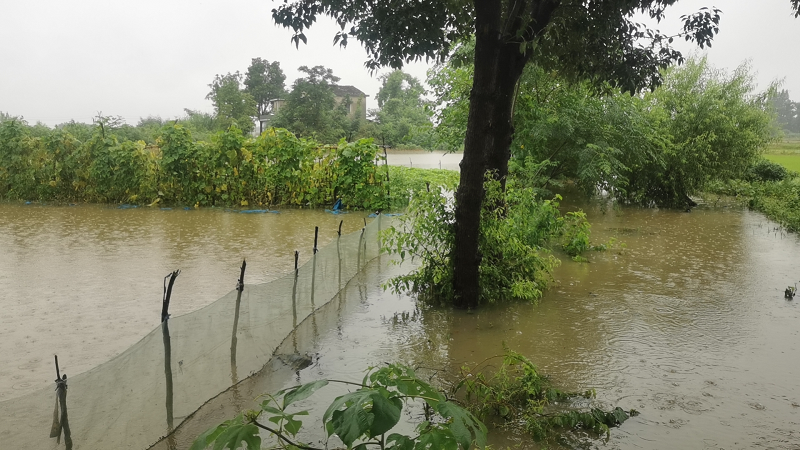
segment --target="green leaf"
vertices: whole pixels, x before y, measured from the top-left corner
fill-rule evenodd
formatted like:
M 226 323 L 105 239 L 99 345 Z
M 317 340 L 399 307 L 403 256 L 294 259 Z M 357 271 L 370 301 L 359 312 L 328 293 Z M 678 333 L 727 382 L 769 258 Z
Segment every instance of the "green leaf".
M 413 450 L 414 446 L 414 440 L 404 435 L 394 433 L 389 435 L 386 441 L 387 449 L 392 450 Z
M 468 411 L 454 403 L 446 401 L 438 404 L 435 408 L 438 413 L 444 417 L 450 420 L 449 427 L 458 443 L 465 449 L 470 449 L 473 440 L 478 448 L 484 448 L 486 444 L 487 430 L 485 425 Z
M 261 440 L 258 427 L 253 424 L 249 423 L 229 427 L 221 434 L 217 437 L 214 450 L 223 450 L 227 448 L 231 450 L 242 448 L 241 443 L 243 442 L 247 444 L 247 449 L 261 449 Z
M 242 413 L 235 418 L 225 422 L 214 428 L 208 430 L 195 440 L 190 450 L 202 450 L 208 447 L 212 442 L 214 445 L 213 450 L 222 450 L 227 449 L 234 450 L 244 447 L 240 444 L 243 442 L 247 444 L 247 450 L 260 449 L 261 441 L 258 427 L 251 423 L 246 423 Z
M 363 408 L 363 404 L 359 403 L 342 411 L 337 410 L 332 413 L 331 422 L 333 426 L 332 430 L 349 448 L 359 438 L 369 430 L 372 420 L 374 417 Z
M 325 380 L 320 380 L 305 384 L 289 391 L 284 395 L 283 406 L 285 408 L 297 401 L 303 400 L 307 398 L 319 389 L 327 385 L 329 381 Z
M 620 425 L 626 421 L 630 416 L 630 415 L 620 407 L 616 407 L 612 412 L 613 418 L 616 423 L 612 423 L 608 425 Z
M 406 377 L 401 379 L 397 380 L 396 384 L 398 391 L 405 395 L 419 397 L 424 397 L 426 401 L 433 406 L 437 403 L 445 400 L 445 398 L 440 391 L 428 384 L 416 378 L 407 379 Z
M 195 440 L 189 450 L 203 450 L 207 448 L 210 443 L 214 442 L 219 435 L 227 428 L 228 421 L 215 427 L 213 427 L 207 430 L 195 439 Z
M 271 414 L 279 415 L 283 415 L 284 413 L 283 411 L 274 407 L 268 405 L 273 400 L 265 400 L 262 404 L 261 406 L 262 410 Z
M 293 418 L 293 416 L 286 416 L 286 423 L 283 428 L 293 436 L 296 436 L 302 426 L 302 422 Z
M 369 430 L 371 436 L 377 436 L 385 433 L 394 427 L 398 422 L 400 418 L 402 406 L 402 401 L 397 398 L 387 398 L 379 392 L 375 391 L 371 396 L 372 402 L 371 412 L 374 417 L 372 424 Z
M 415 449 L 436 450 L 458 450 L 459 444 L 452 432 L 452 430 L 445 428 L 431 427 L 419 436 Z M 467 450 L 471 448 L 467 446 L 462 449 Z

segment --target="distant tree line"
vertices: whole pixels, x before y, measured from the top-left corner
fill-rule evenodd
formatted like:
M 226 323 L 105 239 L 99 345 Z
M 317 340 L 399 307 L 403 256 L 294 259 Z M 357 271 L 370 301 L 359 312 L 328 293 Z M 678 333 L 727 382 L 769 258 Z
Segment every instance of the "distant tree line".
M 327 143 L 370 137 L 380 144 L 392 147 L 405 146 L 433 149 L 439 146 L 439 140 L 434 137 L 429 105 L 424 99 L 425 91 L 419 80 L 401 71 L 394 71 L 380 76 L 383 84 L 377 96 L 378 108 L 369 110 L 368 118 L 349 112 L 364 110 L 367 106 L 357 103 L 365 100 L 347 96 L 337 103 L 334 89 L 340 78 L 334 75 L 332 70 L 323 66 L 300 66 L 298 70 L 305 75 L 295 80 L 288 91 L 284 86 L 285 76 L 278 62 L 271 62 L 255 57 L 244 75 L 237 72 L 217 76 L 209 86 L 211 89 L 206 98 L 212 101 L 214 108 L 212 119 L 217 129 L 224 129 L 234 123 L 245 133 L 251 133 L 258 126 L 258 133 L 265 131 L 255 122 L 266 114 L 269 118 L 268 126 L 288 129 L 299 137 L 308 137 Z M 277 99 L 283 104 L 278 110 L 273 111 Z

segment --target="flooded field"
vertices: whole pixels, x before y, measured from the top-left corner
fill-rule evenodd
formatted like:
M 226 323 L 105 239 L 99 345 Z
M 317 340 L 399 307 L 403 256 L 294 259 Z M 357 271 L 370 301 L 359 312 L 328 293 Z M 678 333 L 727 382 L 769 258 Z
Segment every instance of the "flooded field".
M 464 364 L 473 364 L 503 351 L 503 344 L 529 357 L 561 387 L 572 390 L 596 389 L 599 403 L 642 412 L 611 433 L 610 440 L 593 442 L 589 447 L 629 449 L 697 448 L 800 448 L 800 385 L 795 380 L 800 368 L 800 300 L 783 299 L 783 288 L 800 280 L 800 269 L 796 263 L 800 242 L 796 235 L 787 235 L 761 215 L 733 207 L 702 205 L 690 213 L 638 208 L 602 208 L 595 204 L 575 203 L 564 207 L 586 210 L 596 243 L 615 238 L 625 246 L 588 255 L 590 263 L 563 262 L 554 274 L 555 284 L 538 305 L 518 304 L 494 307 L 471 313 L 417 307 L 411 298 L 385 292 L 380 285 L 390 276 L 408 268 L 387 266 L 388 256 L 371 261 L 329 304 L 302 320 L 268 362 L 254 360 L 247 370 L 232 378 L 230 360 L 220 376 L 241 381 L 193 413 L 183 411 L 154 418 L 162 426 L 146 435 L 125 427 L 116 441 L 93 436 L 97 431 L 84 427 L 84 448 L 147 448 L 174 425 L 178 431 L 155 448 L 186 448 L 195 435 L 252 403 L 258 394 L 318 378 L 360 379 L 366 366 L 392 361 L 455 372 Z M 232 292 L 242 258 L 248 258 L 247 284 L 265 283 L 293 270 L 294 250 L 300 250 L 300 264 L 311 259 L 315 224 L 320 226 L 320 246 L 336 241 L 338 222 L 344 218 L 343 233 L 361 230 L 364 214 L 336 216 L 319 211 L 284 210 L 279 214 L 244 214 L 219 210 L 183 210 L 121 209 L 91 206 L 0 205 L 0 385 L 0 418 L 16 403 L 46 392 L 46 407 L 24 423 L 46 435 L 52 418 L 53 354 L 58 354 L 62 372 L 77 376 L 125 351 L 159 326 L 163 276 L 181 267 L 171 307 L 173 318 L 204 307 Z M 538 448 L 523 437 L 493 433 L 495 447 Z M 307 355 L 311 364 L 299 368 L 282 355 Z M 20 432 L 0 423 L 0 438 L 6 443 Z M 170 369 L 178 381 L 192 368 L 187 361 Z M 164 378 L 164 354 L 153 355 L 154 371 Z M 164 393 L 157 393 L 152 409 L 164 415 Z M 177 324 L 171 339 L 177 353 L 183 335 Z M 275 308 L 285 308 L 290 299 L 274 298 Z M 69 394 L 75 400 L 84 395 L 76 386 Z
M 800 385 L 794 380 L 800 371 L 800 304 L 783 298 L 784 289 L 800 280 L 797 258 L 800 247 L 797 235 L 787 235 L 759 214 L 732 208 L 699 207 L 690 213 L 627 208 L 602 213 L 599 208 L 582 205 L 588 214 L 596 242 L 615 237 L 626 244 L 625 250 L 592 254 L 588 264 L 565 261 L 554 275 L 559 284 L 547 293 L 538 307 L 521 305 L 450 316 L 446 326 L 451 339 L 448 355 L 451 362 L 479 360 L 502 351 L 502 342 L 534 360 L 542 370 L 567 389 L 595 388 L 602 404 L 638 409 L 642 413 L 612 432 L 610 441 L 597 447 L 635 449 L 694 448 L 747 448 L 800 449 Z M 523 442 L 510 437 L 508 444 Z
M 92 205 L 52 206 L 0 204 L 0 303 L 3 313 L 0 317 L 0 388 L 0 401 L 11 399 L 50 385 L 55 373 L 52 355 L 59 354 L 61 370 L 70 375 L 87 371 L 130 347 L 159 324 L 164 276 L 177 269 L 183 270 L 175 284 L 170 312 L 175 317 L 206 306 L 229 292 L 236 284 L 242 259 L 247 258 L 248 268 L 245 281 L 249 284 L 263 283 L 291 271 L 294 266 L 294 251 L 299 250 L 301 264 L 312 256 L 315 226 L 320 226 L 319 247 L 325 246 L 337 235 L 339 223 L 343 219 L 342 232 L 346 234 L 363 227 L 366 213 L 334 215 L 317 210 L 283 210 L 278 214 L 244 214 L 216 209 L 164 210 L 147 208 L 125 209 Z
M 519 304 L 485 309 L 474 313 L 415 307 L 412 299 L 389 295 L 362 278 L 362 296 L 339 317 L 335 312 L 320 313 L 331 325 L 307 351 L 319 356 L 313 367 L 278 377 L 270 367 L 235 392 L 243 398 L 320 378 L 360 380 L 365 366 L 398 360 L 431 371 L 443 368 L 452 375 L 464 364 L 473 364 L 502 353 L 504 345 L 528 356 L 561 387 L 572 390 L 596 389 L 600 405 L 639 409 L 641 415 L 612 430 L 610 439 L 587 443 L 586 448 L 639 449 L 688 448 L 733 449 L 737 448 L 800 449 L 800 389 L 794 378 L 800 371 L 800 306 L 782 296 L 785 287 L 800 278 L 795 258 L 800 246 L 796 235 L 786 235 L 760 215 L 735 208 L 701 206 L 691 213 L 628 208 L 602 211 L 599 207 L 583 204 L 593 225 L 593 235 L 598 242 L 614 237 L 625 244 L 625 249 L 589 254 L 590 263 L 565 262 L 555 271 L 556 284 L 537 306 Z M 176 433 L 177 449 L 189 445 L 192 437 L 235 413 L 234 393 L 229 391 L 204 407 Z M 529 438 L 495 431 L 489 438 L 496 448 L 539 449 Z M 367 280 L 384 281 L 390 274 L 379 265 L 364 275 Z M 173 448 L 165 440 L 155 448 Z M 318 402 L 326 405 L 333 395 Z

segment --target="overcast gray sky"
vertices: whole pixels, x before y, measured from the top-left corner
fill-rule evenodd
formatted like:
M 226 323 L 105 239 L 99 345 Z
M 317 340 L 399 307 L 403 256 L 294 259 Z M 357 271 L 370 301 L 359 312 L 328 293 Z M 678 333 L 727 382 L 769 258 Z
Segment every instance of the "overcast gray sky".
M 150 114 L 167 119 L 183 115 L 183 107 L 211 112 L 211 103 L 204 99 L 214 75 L 237 71 L 244 72 L 254 56 L 280 62 L 287 76 L 287 86 L 298 76 L 297 67 L 319 65 L 332 68 L 343 84 L 354 85 L 371 96 L 367 107 L 376 107 L 374 99 L 380 86 L 379 80 L 364 69 L 365 53 L 354 40 L 346 50 L 332 45 L 332 37 L 338 27 L 327 21 L 319 21 L 308 34 L 309 44 L 296 49 L 289 42 L 290 32 L 274 25 L 269 12 L 277 3 L 267 0 L 0 0 L 0 111 L 22 116 L 31 123 L 38 121 L 51 125 L 71 120 L 89 122 L 100 110 L 105 115 L 120 115 L 131 125 Z M 795 101 L 800 101 L 800 19 L 793 19 L 788 0 L 682 0 L 669 11 L 670 20 L 657 25 L 663 32 L 677 32 L 680 28 L 679 16 L 706 6 L 716 6 L 723 10 L 721 30 L 708 54 L 710 61 L 717 67 L 732 69 L 746 59 L 751 59 L 763 88 L 772 80 L 785 78 L 785 87 Z M 424 80 L 427 64 L 417 63 L 407 69 L 415 76 Z M 679 49 L 691 52 L 694 47 L 679 43 Z

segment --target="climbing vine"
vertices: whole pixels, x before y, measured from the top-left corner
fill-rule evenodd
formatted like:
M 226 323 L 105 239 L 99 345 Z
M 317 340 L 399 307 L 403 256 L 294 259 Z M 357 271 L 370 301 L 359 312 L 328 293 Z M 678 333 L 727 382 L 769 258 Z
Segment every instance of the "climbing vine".
M 288 205 L 310 207 L 330 205 L 340 198 L 347 208 L 374 210 L 403 207 L 408 201 L 409 192 L 423 188 L 426 182 L 451 186 L 458 182 L 458 172 L 386 168 L 384 155 L 370 138 L 324 146 L 313 139 L 301 139 L 284 129 L 270 128 L 256 138 L 246 136 L 234 125 L 209 137 L 205 142 L 195 140 L 190 129 L 178 123 L 163 126 L 153 144 L 118 138 L 113 128 L 102 116 L 88 134 L 78 139 L 65 128 L 35 134 L 21 119 L 0 122 L 0 198 L 34 201 L 53 201 L 183 205 L 194 206 L 251 206 Z

